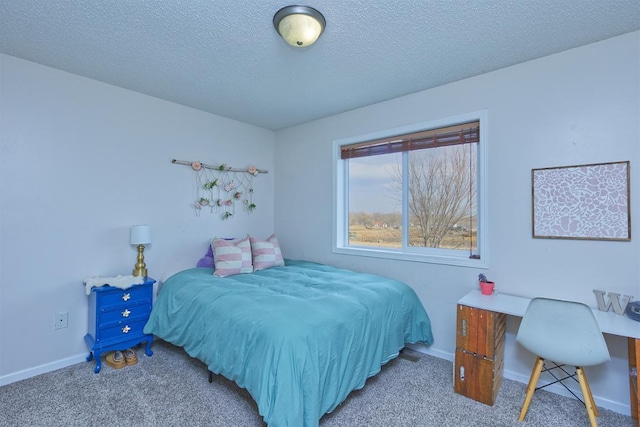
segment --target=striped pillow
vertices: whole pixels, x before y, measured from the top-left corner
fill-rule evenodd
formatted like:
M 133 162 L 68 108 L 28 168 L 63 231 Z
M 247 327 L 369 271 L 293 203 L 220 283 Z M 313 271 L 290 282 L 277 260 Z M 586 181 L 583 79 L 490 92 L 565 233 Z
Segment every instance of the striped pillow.
M 251 250 L 251 246 L 249 236 L 241 239 L 229 240 L 214 238 L 212 241 L 212 246 L 214 257 L 214 275 L 222 277 L 243 273 L 250 273 L 253 271 Z
M 285 265 L 278 240 L 274 233 L 266 240 L 262 240 L 251 236 L 250 239 L 253 264 L 253 271 L 261 270 L 273 267 L 281 266 Z

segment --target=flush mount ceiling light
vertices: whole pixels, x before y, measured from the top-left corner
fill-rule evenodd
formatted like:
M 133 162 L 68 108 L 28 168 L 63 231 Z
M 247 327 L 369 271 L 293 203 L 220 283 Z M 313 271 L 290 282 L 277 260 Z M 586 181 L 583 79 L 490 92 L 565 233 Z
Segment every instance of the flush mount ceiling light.
M 306 6 L 291 5 L 280 9 L 274 16 L 273 23 L 276 30 L 286 42 L 295 47 L 304 47 L 309 46 L 317 40 L 324 30 L 326 23 L 324 16 L 316 9 Z

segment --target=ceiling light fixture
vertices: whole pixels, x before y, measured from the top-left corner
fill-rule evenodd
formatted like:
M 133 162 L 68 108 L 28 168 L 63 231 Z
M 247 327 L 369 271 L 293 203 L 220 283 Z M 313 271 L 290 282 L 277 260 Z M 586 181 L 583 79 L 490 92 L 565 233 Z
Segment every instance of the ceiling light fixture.
M 280 9 L 274 16 L 273 23 L 276 30 L 286 42 L 295 47 L 304 47 L 309 46 L 317 40 L 324 30 L 326 23 L 324 16 L 316 9 L 306 6 L 291 5 Z

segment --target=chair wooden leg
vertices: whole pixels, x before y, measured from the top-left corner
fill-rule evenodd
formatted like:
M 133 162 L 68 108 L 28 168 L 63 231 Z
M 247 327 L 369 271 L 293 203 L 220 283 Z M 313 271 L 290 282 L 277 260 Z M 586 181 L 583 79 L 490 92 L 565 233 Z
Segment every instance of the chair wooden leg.
M 531 375 L 527 388 L 525 400 L 522 407 L 518 420 L 523 421 L 525 417 L 527 412 L 535 390 L 544 364 L 544 360 L 537 356 Z
M 593 409 L 594 415 L 599 418 L 599 412 L 594 400 L 586 375 L 584 369 L 581 369 L 583 377 L 584 377 L 587 390 L 588 390 L 589 395 Z
M 588 382 L 584 373 L 582 367 L 576 367 L 576 372 L 580 386 L 584 399 L 585 404 L 590 422 L 591 427 L 597 427 L 596 417 L 597 415 L 597 408 L 595 404 L 594 405 L 594 400 L 589 387 Z

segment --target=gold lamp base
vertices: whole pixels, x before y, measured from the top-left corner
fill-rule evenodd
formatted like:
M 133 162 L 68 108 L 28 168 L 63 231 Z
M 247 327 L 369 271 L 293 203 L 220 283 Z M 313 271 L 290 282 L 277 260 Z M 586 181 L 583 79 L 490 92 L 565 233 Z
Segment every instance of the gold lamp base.
M 146 265 L 144 261 L 144 245 L 140 244 L 139 246 L 138 244 L 138 249 L 137 262 L 133 270 L 133 276 L 140 276 L 147 277 L 147 270 Z

